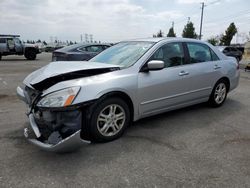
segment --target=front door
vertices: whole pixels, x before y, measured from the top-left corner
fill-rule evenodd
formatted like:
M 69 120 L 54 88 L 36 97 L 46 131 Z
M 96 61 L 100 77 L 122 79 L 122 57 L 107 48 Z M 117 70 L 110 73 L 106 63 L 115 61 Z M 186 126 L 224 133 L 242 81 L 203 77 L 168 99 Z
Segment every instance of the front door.
M 166 110 L 170 108 L 184 103 L 188 100 L 185 95 L 186 92 L 188 92 L 188 80 L 185 79 L 186 73 L 183 68 L 183 66 L 185 59 L 183 47 L 182 43 L 168 43 L 159 48 L 152 56 L 149 60 L 159 60 L 164 61 L 165 65 L 164 69 L 156 71 L 140 72 L 138 78 L 138 89 L 139 109 L 141 116 L 158 113 Z

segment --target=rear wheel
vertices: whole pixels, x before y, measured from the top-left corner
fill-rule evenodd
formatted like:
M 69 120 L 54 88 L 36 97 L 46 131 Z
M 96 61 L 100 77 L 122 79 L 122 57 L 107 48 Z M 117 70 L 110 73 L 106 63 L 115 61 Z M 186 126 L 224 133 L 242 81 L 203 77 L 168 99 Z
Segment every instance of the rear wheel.
M 26 59 L 29 60 L 35 60 L 36 58 L 36 52 L 33 50 L 29 50 L 24 53 L 26 54 L 24 54 Z
M 225 101 L 227 96 L 228 89 L 228 85 L 226 81 L 222 79 L 223 80 L 220 80 L 216 83 L 210 96 L 209 103 L 210 105 L 214 107 L 218 107 L 222 105 Z
M 106 142 L 114 140 L 120 137 L 124 132 L 130 121 L 130 114 L 128 105 L 121 99 L 119 98 L 108 98 L 110 99 L 105 99 L 99 102 L 92 107 L 92 114 L 90 118 L 90 130 L 91 136 L 93 141 L 98 142 Z

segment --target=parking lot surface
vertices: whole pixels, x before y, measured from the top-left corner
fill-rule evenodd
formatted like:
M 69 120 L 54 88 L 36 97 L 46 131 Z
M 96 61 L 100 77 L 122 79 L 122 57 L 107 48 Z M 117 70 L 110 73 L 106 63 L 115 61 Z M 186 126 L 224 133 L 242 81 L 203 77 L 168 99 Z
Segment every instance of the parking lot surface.
M 27 74 L 47 64 L 51 59 L 51 54 L 45 53 L 39 55 L 36 61 L 28 61 L 23 57 L 12 56 L 4 57 L 0 63 L 0 187 L 110 187 L 218 187 L 250 187 L 250 72 L 241 71 L 240 86 L 228 95 L 228 99 L 222 107 L 214 109 L 202 104 L 140 120 L 129 127 L 126 133 L 122 138 L 112 142 L 103 144 L 92 144 L 86 145 L 76 152 L 67 154 L 58 154 L 45 152 L 28 143 L 23 136 L 23 129 L 28 122 L 25 115 L 26 109 L 24 104 L 17 99 L 15 91 L 17 85 L 20 85 Z

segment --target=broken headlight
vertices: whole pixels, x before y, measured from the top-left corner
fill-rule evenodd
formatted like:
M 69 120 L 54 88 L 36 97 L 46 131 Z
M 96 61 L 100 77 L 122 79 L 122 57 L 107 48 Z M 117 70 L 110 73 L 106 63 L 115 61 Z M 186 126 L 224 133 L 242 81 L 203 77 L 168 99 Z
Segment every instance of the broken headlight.
M 71 105 L 78 93 L 80 89 L 80 87 L 73 87 L 69 88 L 57 91 L 49 94 L 42 98 L 37 104 L 38 107 L 65 107 Z

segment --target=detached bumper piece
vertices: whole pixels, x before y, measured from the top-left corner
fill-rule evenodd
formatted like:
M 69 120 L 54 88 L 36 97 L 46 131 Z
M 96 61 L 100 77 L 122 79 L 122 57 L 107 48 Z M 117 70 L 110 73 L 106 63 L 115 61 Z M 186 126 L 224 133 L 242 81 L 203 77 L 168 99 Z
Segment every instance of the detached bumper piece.
M 32 109 L 32 113 L 28 114 L 30 126 L 24 129 L 24 135 L 28 140 L 28 141 L 42 149 L 47 151 L 56 152 L 69 152 L 77 149 L 82 145 L 90 142 L 82 139 L 81 136 L 82 116 L 82 112 L 77 109 L 65 111 L 58 111 L 46 109 L 46 110 L 36 109 Z M 26 93 L 19 86 L 17 89 L 17 93 L 20 99 L 27 103 Z
M 81 117 L 81 113 L 77 111 L 72 112 L 45 112 L 50 113 L 51 117 L 44 117 L 47 118 L 52 118 L 44 120 L 43 118 L 37 119 L 34 114 L 29 114 L 30 127 L 24 129 L 24 135 L 28 140 L 28 141 L 44 150 L 54 152 L 69 152 L 73 151 L 77 149 L 82 145 L 90 142 L 82 139 L 80 135 L 81 131 L 81 122 L 78 122 Z M 65 119 L 72 117 L 72 114 L 79 116 L 75 119 L 72 119 L 70 124 L 67 120 L 64 124 Z

